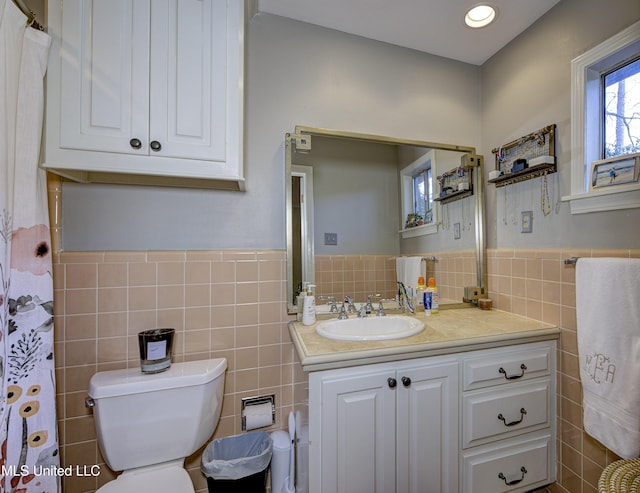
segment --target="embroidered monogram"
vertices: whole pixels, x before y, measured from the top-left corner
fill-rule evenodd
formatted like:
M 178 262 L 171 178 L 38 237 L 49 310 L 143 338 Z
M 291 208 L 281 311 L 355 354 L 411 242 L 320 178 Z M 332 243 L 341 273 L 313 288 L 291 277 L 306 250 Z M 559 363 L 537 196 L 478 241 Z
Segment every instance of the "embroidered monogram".
M 585 355 L 585 365 L 583 370 L 595 383 L 599 384 L 606 383 L 613 384 L 615 374 L 616 366 L 612 363 L 608 357 L 600 353 L 594 353 L 590 355 Z

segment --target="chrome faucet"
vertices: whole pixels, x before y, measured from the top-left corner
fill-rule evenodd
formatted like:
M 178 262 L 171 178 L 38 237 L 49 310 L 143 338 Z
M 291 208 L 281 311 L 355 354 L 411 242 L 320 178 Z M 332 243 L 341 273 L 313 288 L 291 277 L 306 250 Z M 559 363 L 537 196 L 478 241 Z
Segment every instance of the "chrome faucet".
M 411 301 L 410 297 L 408 296 L 406 288 L 403 282 L 399 281 L 397 282 L 399 289 L 398 288 L 399 303 L 402 310 L 404 307 L 404 300 L 406 300 L 406 305 L 410 313 L 414 314 L 415 310 Z
M 344 303 L 348 304 L 347 305 L 347 312 L 349 313 L 353 313 L 357 312 L 357 310 L 354 303 L 352 298 L 348 296 L 345 296 Z

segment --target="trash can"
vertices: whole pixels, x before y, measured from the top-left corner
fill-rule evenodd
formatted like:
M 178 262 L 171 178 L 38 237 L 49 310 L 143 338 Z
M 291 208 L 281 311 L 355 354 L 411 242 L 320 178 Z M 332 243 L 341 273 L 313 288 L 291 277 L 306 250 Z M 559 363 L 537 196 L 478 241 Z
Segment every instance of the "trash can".
M 267 470 L 272 456 L 272 441 L 270 435 L 266 432 L 262 431 L 242 434 L 214 440 L 205 448 L 201 460 L 201 470 L 207 478 L 208 489 L 209 493 L 264 493 L 266 489 Z

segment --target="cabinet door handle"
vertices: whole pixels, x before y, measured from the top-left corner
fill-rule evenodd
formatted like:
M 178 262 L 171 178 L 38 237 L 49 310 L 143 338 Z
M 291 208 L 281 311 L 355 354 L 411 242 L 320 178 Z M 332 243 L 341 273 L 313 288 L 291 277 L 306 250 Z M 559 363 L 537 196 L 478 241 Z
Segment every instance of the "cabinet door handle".
M 404 387 L 409 387 L 411 384 L 411 380 L 409 377 L 403 376 L 401 379 L 402 383 Z
M 500 367 L 498 371 L 500 373 L 504 375 L 505 379 L 510 380 L 518 379 L 522 377 L 527 369 L 527 368 L 525 364 L 520 364 L 521 374 L 517 375 L 508 375 L 506 374 L 506 370 L 503 369 L 505 368 Z
M 132 138 L 130 141 L 130 146 L 134 149 L 139 149 L 142 147 L 142 143 L 140 139 L 136 138 Z
M 527 413 L 526 409 L 525 408 L 521 408 L 520 410 L 521 416 L 519 420 L 507 423 L 505 418 L 504 418 L 503 414 L 498 414 L 498 419 L 502 421 L 504 425 L 508 427 L 513 426 L 519 424 L 523 421 L 524 417 Z
M 387 380 L 387 381 L 389 388 L 395 388 L 397 384 L 397 382 L 395 378 L 389 377 Z
M 524 480 L 525 475 L 527 472 L 526 468 L 523 465 L 520 470 L 522 474 L 521 478 L 515 480 L 509 481 L 505 480 L 507 479 L 501 471 L 498 475 L 499 479 L 503 480 L 507 486 L 511 486 L 519 483 Z
M 161 143 L 158 141 L 155 140 L 150 142 L 150 147 L 153 151 L 157 152 L 161 150 Z

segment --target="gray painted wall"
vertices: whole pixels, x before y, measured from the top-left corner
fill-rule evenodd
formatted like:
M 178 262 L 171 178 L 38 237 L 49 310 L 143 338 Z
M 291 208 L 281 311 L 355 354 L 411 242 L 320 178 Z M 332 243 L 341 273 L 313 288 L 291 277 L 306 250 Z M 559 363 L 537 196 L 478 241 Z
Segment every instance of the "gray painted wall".
M 64 250 L 191 249 L 285 249 L 284 170 L 284 135 L 298 125 L 394 136 L 480 147 L 480 71 L 477 67 L 275 16 L 259 14 L 249 22 L 247 42 L 245 140 L 247 192 L 228 192 L 99 185 L 63 184 L 63 246 Z
M 570 60 L 639 19 L 639 0 L 563 0 L 546 15 L 481 67 L 457 62 L 270 15 L 259 15 L 249 22 L 247 44 L 245 142 L 247 192 L 232 192 L 98 185 L 63 184 L 63 246 L 64 250 L 193 249 L 284 249 L 284 134 L 302 125 L 476 146 L 485 157 L 489 169 L 493 163 L 491 149 L 553 122 L 558 125 L 558 159 L 560 172 L 548 177 L 553 212 L 545 218 L 540 210 L 540 182 L 536 180 L 498 190 L 487 185 L 487 245 L 494 248 L 640 248 L 640 209 L 571 216 L 568 205 L 557 198 L 569 194 L 570 146 Z M 533 234 L 520 234 L 519 211 L 534 210 Z
M 592 48 L 640 19 L 640 2 L 636 0 L 562 0 L 546 15 L 482 66 L 482 148 L 489 168 L 495 166 L 491 149 L 550 124 L 557 124 L 557 155 L 559 172 L 549 176 L 548 180 L 553 212 L 545 217 L 540 207 L 541 191 L 540 179 L 536 179 L 496 190 L 490 183 L 487 187 L 487 242 L 489 247 L 508 248 L 640 248 L 640 209 L 571 215 L 568 202 L 562 202 L 557 198 L 570 195 L 571 140 L 571 60 Z M 521 210 L 534 210 L 533 234 L 520 234 L 520 214 Z

